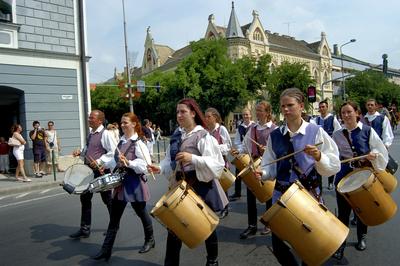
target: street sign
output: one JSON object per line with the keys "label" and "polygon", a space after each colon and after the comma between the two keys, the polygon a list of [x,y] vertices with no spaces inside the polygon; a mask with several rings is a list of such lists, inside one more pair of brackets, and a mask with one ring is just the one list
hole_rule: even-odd
{"label": "street sign", "polygon": [[137,83],[137,91],[140,92],[145,92],[145,81],[142,80],[138,80]]}

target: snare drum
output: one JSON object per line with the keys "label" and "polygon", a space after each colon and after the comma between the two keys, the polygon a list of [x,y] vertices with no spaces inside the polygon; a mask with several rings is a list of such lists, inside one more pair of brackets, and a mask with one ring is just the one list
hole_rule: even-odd
{"label": "snare drum", "polygon": [[322,204],[317,201],[297,180],[266,213],[262,217],[260,221],[271,229],[274,234],[278,236],[281,240],[287,242],[296,252],[307,265],[322,265],[340,246],[345,240],[350,230],[333,214]]}
{"label": "snare drum", "polygon": [[272,198],[274,188],[275,184],[275,180],[271,181],[272,180],[262,181],[258,180],[255,176],[253,170],[257,168],[261,163],[261,159],[259,157],[254,163],[253,165],[249,165],[238,174],[238,177],[240,177],[249,189],[260,202],[263,203]]}
{"label": "snare drum", "polygon": [[382,184],[386,192],[391,193],[394,191],[397,186],[397,180],[395,176],[394,176],[389,172],[385,170],[384,171],[376,172],[375,173],[378,179]]}
{"label": "snare drum", "polygon": [[231,173],[227,168],[224,168],[222,173],[219,179],[219,181],[224,191],[226,192],[231,186],[235,181],[236,180],[236,176]]}
{"label": "snare drum", "polygon": [[70,194],[81,194],[87,190],[91,181],[93,180],[94,174],[92,169],[86,165],[82,164],[75,164],[68,167],[65,171],[64,180],[62,185],[64,190],[68,192]]}
{"label": "snare drum", "polygon": [[90,192],[101,192],[110,190],[120,186],[123,180],[125,173],[121,172],[116,172],[112,173],[109,173],[102,176],[98,177],[91,182],[90,183],[88,188]]}
{"label": "snare drum", "polygon": [[233,161],[232,162],[235,166],[238,171],[240,171],[247,167],[251,162],[250,155],[248,154],[238,154],[240,155],[235,155],[235,157]]}
{"label": "snare drum", "polygon": [[370,168],[361,168],[355,170],[344,177],[339,183],[336,190],[343,195],[364,224],[371,226],[382,224],[392,218],[395,214],[397,210],[397,206],[391,196],[384,189],[383,185],[378,180]]}
{"label": "snare drum", "polygon": [[178,185],[164,194],[151,211],[151,215],[158,220],[170,230],[190,248],[194,248],[208,238],[218,225],[219,219],[216,215],[192,189],[187,185],[186,181],[181,180]]}

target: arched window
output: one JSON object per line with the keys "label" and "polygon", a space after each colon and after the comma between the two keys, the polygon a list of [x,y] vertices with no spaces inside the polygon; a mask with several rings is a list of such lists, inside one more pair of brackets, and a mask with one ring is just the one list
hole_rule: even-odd
{"label": "arched window", "polygon": [[313,76],[317,83],[318,83],[319,78],[318,73],[318,72],[315,68],[313,75]]}
{"label": "arched window", "polygon": [[263,35],[260,29],[258,28],[256,28],[253,34],[253,40],[259,41],[263,41]]}
{"label": "arched window", "polygon": [[324,75],[324,77],[323,82],[324,82],[328,81],[329,77],[327,72],[325,70]]}
{"label": "arched window", "polygon": [[328,50],[326,46],[324,46],[322,51],[322,55],[325,56],[329,56],[329,54]]}
{"label": "arched window", "polygon": [[147,53],[146,58],[147,62],[151,62],[152,57],[151,53],[151,49],[149,48],[147,51]]}
{"label": "arched window", "polygon": [[215,38],[215,37],[214,33],[210,32],[209,33],[207,38],[211,40],[214,40]]}

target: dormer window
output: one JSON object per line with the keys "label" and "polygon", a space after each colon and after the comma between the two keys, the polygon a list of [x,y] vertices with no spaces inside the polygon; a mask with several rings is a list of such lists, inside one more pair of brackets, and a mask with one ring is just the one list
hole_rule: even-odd
{"label": "dormer window", "polygon": [[261,30],[258,28],[257,27],[253,34],[253,40],[259,41],[263,41],[263,36]]}
{"label": "dormer window", "polygon": [[11,48],[18,48],[18,30],[20,25],[16,24],[17,23],[16,18],[16,0],[0,0],[0,47]]}
{"label": "dormer window", "polygon": [[1,22],[5,22],[12,23],[16,21],[14,21],[15,11],[15,5],[13,5],[13,0],[0,0],[0,20]]}

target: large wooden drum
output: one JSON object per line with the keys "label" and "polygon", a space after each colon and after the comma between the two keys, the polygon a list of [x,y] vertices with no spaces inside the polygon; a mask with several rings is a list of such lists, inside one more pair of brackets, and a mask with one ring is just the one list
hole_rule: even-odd
{"label": "large wooden drum", "polygon": [[274,234],[278,236],[283,241],[287,242],[296,252],[307,265],[322,265],[336,251],[345,240],[349,232],[348,228],[328,210],[325,206],[321,204],[302,186],[300,182],[295,182],[289,188],[281,197],[262,217],[260,221],[270,228]]}
{"label": "large wooden drum", "polygon": [[271,181],[272,180],[262,181],[258,180],[255,175],[254,173],[254,169],[255,169],[261,164],[261,160],[260,158],[255,161],[253,165],[249,165],[238,174],[238,177],[240,177],[249,189],[260,202],[263,203],[272,198],[272,196],[275,184],[275,180]]}
{"label": "large wooden drum", "polygon": [[215,229],[219,222],[219,219],[216,215],[192,189],[187,184],[183,179],[178,184],[178,185],[164,194],[151,211],[151,215],[157,219],[177,236],[184,244],[190,248],[194,248],[198,245],[206,240]]}
{"label": "large wooden drum", "polygon": [[238,169],[239,172],[251,164],[250,154],[240,154],[233,157],[235,157],[232,162],[233,166],[234,164],[237,170]]}
{"label": "large wooden drum", "polygon": [[396,177],[389,172],[385,170],[384,171],[376,172],[375,173],[375,174],[380,182],[381,182],[386,192],[391,193],[396,189],[397,185],[397,181]]}
{"label": "large wooden drum", "polygon": [[351,206],[363,223],[369,226],[379,225],[387,221],[393,217],[397,210],[397,205],[389,194],[385,191],[383,186],[370,168],[360,168],[362,169],[357,169],[345,176],[339,183],[337,187],[338,192],[342,194]]}
{"label": "large wooden drum", "polygon": [[225,192],[228,190],[235,181],[236,180],[236,176],[231,173],[229,169],[225,168],[224,168],[222,173],[219,179],[221,186]]}

